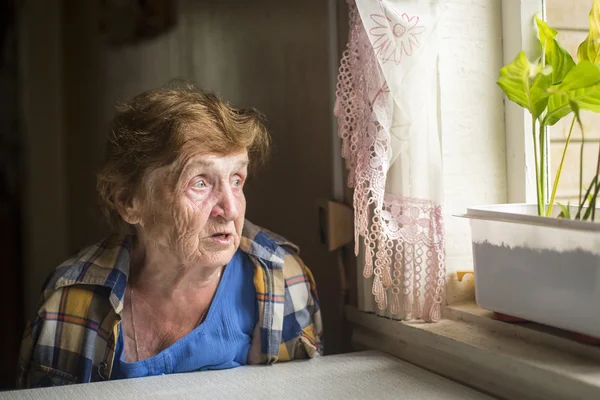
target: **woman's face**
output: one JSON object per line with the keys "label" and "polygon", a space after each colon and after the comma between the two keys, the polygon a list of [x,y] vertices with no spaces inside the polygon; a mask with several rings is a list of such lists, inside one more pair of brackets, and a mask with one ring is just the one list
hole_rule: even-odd
{"label": "woman's face", "polygon": [[151,172],[148,177],[146,195],[140,207],[141,211],[137,228],[140,239],[149,247],[155,246],[162,252],[176,258],[179,263],[216,267],[228,264],[239,246],[244,222],[246,203],[243,189],[248,173],[248,154],[246,150],[224,155],[197,152],[189,155],[170,166],[161,168]]}

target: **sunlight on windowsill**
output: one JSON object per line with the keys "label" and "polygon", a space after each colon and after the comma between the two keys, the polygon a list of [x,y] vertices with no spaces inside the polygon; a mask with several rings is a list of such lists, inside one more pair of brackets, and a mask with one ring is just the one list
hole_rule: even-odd
{"label": "sunlight on windowsill", "polygon": [[595,399],[600,391],[600,346],[592,346],[573,341],[566,332],[532,323],[511,324],[493,319],[491,312],[481,309],[472,301],[446,307],[444,314],[444,320],[432,324],[422,323],[398,322],[363,312],[353,307],[346,307],[347,319],[353,324],[353,343],[356,349],[378,349],[437,373],[501,398],[510,399]]}

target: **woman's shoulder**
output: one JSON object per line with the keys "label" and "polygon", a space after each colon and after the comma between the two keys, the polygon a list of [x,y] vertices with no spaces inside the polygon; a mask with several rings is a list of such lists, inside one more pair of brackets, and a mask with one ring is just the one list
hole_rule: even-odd
{"label": "woman's shoulder", "polygon": [[[322,323],[315,281],[311,272],[300,257],[298,247],[283,237],[246,221],[240,248],[256,261],[255,277],[254,281],[259,302],[259,309],[264,309],[260,326],[267,329],[262,329],[254,339],[254,343],[270,343],[262,354],[257,354],[259,348],[264,348],[259,345],[251,351],[251,363],[269,363],[300,358],[312,357],[321,352]],[[273,347],[278,351],[272,352]],[[255,260],[262,259],[261,263]],[[265,316],[275,316],[270,318]]]}
{"label": "woman's shoulder", "polygon": [[116,298],[122,298],[126,284],[130,258],[129,252],[131,240],[128,236],[115,234],[106,237],[92,245],[82,249],[76,254],[58,266],[49,276],[44,285],[43,292],[43,297],[48,298],[55,292],[75,286],[82,287],[100,293],[114,294]]}
{"label": "woman's shoulder", "polygon": [[46,281],[36,314],[28,324],[23,338],[19,363],[19,387],[43,386],[88,381],[98,374],[99,355],[106,354],[105,348],[114,348],[114,327],[117,322],[127,278],[129,254],[127,241],[124,237],[109,236],[91,246],[84,248],[71,258],[59,265]]}
{"label": "woman's shoulder", "polygon": [[299,248],[294,244],[282,236],[264,228],[257,226],[246,220],[245,224],[240,247],[242,250],[251,256],[263,259],[265,261],[263,268],[269,270],[278,270],[282,271],[281,277],[286,281],[284,286],[288,288],[297,285],[302,285],[306,287],[307,291],[315,291],[315,284],[313,276],[310,270],[305,264],[301,258]]}
{"label": "woman's shoulder", "polygon": [[35,317],[28,323],[23,336],[18,365],[18,384],[19,388],[47,386],[86,382],[101,379],[99,367],[103,355],[110,353],[106,350],[114,349],[114,328],[119,319],[111,304],[108,288],[81,285],[70,285],[46,291]]}
{"label": "woman's shoulder", "polygon": [[299,255],[300,251],[296,245],[284,237],[267,229],[254,224],[246,219],[245,221],[240,246],[244,252],[250,253],[261,247],[276,254],[279,249]]}

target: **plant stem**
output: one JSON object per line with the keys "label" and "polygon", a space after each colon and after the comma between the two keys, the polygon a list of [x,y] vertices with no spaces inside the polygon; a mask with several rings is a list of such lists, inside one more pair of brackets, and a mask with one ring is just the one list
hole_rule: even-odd
{"label": "plant stem", "polygon": [[583,218],[581,218],[585,221],[592,213],[592,221],[594,221],[594,217],[593,215],[595,211],[595,204],[596,200],[600,187],[599,185],[598,187],[598,181],[596,178],[593,183],[593,187],[594,185],[595,187],[594,193],[589,195],[592,197],[592,201],[590,201],[590,205],[589,205]]}
{"label": "plant stem", "polygon": [[594,212],[595,208],[595,201],[597,197],[600,186],[598,186],[598,178],[596,175],[590,185],[590,190],[593,186],[595,188],[593,193],[587,195],[591,196],[590,205],[588,205],[588,208],[585,213],[582,219],[585,221],[590,215],[590,214]]}
{"label": "plant stem", "polygon": [[534,158],[536,178],[537,200],[537,207],[539,216],[543,216],[543,205],[542,192],[540,172],[539,164],[538,149],[538,144],[536,136],[536,119],[532,117],[532,130],[534,150]]}
{"label": "plant stem", "polygon": [[540,152],[540,168],[541,192],[542,214],[540,215],[545,215],[546,203],[546,191],[547,171],[547,167],[546,134],[545,125],[540,123],[539,130]]}
{"label": "plant stem", "polygon": [[[591,216],[592,221],[595,221],[595,216],[596,200],[598,193],[598,187],[599,183],[598,181],[600,177],[600,147],[599,145],[598,161],[597,159],[596,175],[594,179],[595,185],[594,196],[592,197],[590,207],[592,207],[592,211]],[[581,165],[582,164],[582,160],[580,160]]]}
{"label": "plant stem", "polygon": [[582,128],[581,137],[582,135],[580,148],[579,169],[579,203],[582,204],[582,201],[585,201],[585,199],[582,199],[583,181],[583,160],[584,152],[585,136]]}
{"label": "plant stem", "polygon": [[[573,118],[563,151],[560,163],[558,167],[554,181],[550,200],[546,214],[546,216],[550,217],[552,213],[553,207],[558,186],[565,158],[572,134],[576,118],[574,115]],[[599,160],[600,163],[600,157]]]}
{"label": "plant stem", "polygon": [[[593,188],[595,187],[598,176],[595,176],[589,186],[584,196],[584,199],[588,197]],[[576,220],[581,218],[581,212],[585,204],[585,201],[579,204],[578,211],[575,217]]]}

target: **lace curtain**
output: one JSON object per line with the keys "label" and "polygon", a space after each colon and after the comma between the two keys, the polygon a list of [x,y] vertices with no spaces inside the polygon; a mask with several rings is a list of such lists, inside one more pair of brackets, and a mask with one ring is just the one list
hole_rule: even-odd
{"label": "lace curtain", "polygon": [[379,309],[388,311],[396,319],[421,319],[434,322],[440,319],[445,280],[440,137],[438,127],[438,108],[437,60],[438,50],[437,29],[441,11],[441,3],[427,0],[347,0],[349,4],[349,40],[341,62],[337,87],[335,113],[342,142],[342,153],[349,171],[348,185],[354,189],[356,255],[364,247],[364,278],[372,281],[372,293]]}

